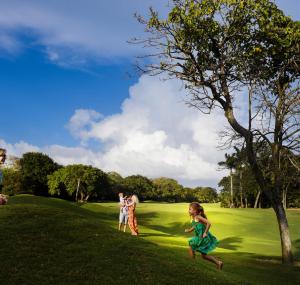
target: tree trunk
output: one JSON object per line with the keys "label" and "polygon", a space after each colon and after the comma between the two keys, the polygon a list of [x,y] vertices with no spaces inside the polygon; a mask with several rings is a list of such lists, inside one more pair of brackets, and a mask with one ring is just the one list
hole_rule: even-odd
{"label": "tree trunk", "polygon": [[[225,102],[219,101],[224,109],[227,120],[234,130],[245,138],[246,144],[247,154],[248,160],[261,191],[265,191],[264,192],[269,200],[272,201],[273,208],[276,214],[280,232],[282,251],[282,262],[285,264],[291,264],[293,261],[293,257],[291,247],[291,240],[286,215],[280,199],[275,198],[272,191],[268,186],[264,178],[262,171],[257,162],[255,152],[253,148],[253,134],[250,130],[251,130],[251,124],[249,126],[249,130],[246,129],[241,125],[237,121],[234,115],[233,110],[230,93],[225,79],[222,83],[222,88],[225,95]],[[251,122],[251,116],[248,120]],[[275,152],[273,148],[273,156]]]}
{"label": "tree trunk", "polygon": [[245,198],[245,208],[248,208],[248,204],[247,195]]}
{"label": "tree trunk", "polygon": [[259,190],[256,196],[254,207],[255,208],[257,208],[259,200],[261,194],[261,190]]}
{"label": "tree trunk", "polygon": [[234,207],[233,194],[233,176],[232,169],[230,169],[230,197],[231,195],[230,204],[230,208],[233,208]]}
{"label": "tree trunk", "polygon": [[275,211],[279,227],[280,237],[281,237],[282,257],[282,263],[285,264],[293,264],[292,244],[291,241],[290,234],[286,213],[281,202],[279,202],[273,206],[274,211]]}
{"label": "tree trunk", "polygon": [[288,223],[285,211],[282,204],[279,194],[280,192],[278,187],[274,193],[271,189],[267,189],[267,186],[263,182],[263,177],[256,163],[255,159],[253,159],[254,163],[252,166],[252,169],[255,175],[257,181],[260,186],[260,191],[264,191],[264,192],[272,203],[272,206],[274,210],[276,215],[279,228],[281,242],[282,256],[282,263],[291,265],[293,262],[292,246]]}
{"label": "tree trunk", "polygon": [[83,202],[84,200],[84,194],[81,190],[80,192],[80,202]]}
{"label": "tree trunk", "polygon": [[240,196],[241,209],[242,208],[244,208],[243,198],[243,194],[242,179],[242,172],[240,169],[239,173],[239,177],[240,175],[239,180]]}
{"label": "tree trunk", "polygon": [[287,207],[287,195],[288,187],[287,187],[283,189],[282,196],[283,196],[282,199],[283,206],[286,211]]}
{"label": "tree trunk", "polygon": [[80,177],[77,182],[77,186],[75,199],[76,203],[78,199],[78,194],[80,186]]}

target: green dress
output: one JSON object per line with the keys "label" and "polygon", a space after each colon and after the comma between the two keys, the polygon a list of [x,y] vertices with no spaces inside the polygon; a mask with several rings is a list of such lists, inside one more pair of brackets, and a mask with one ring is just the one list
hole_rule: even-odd
{"label": "green dress", "polygon": [[206,225],[203,224],[199,222],[192,221],[192,227],[194,227],[195,236],[189,240],[189,244],[193,251],[197,251],[201,253],[206,254],[214,250],[217,246],[219,242],[218,241],[215,236],[214,236],[209,232],[208,232],[206,237],[202,239],[202,236],[205,231]]}

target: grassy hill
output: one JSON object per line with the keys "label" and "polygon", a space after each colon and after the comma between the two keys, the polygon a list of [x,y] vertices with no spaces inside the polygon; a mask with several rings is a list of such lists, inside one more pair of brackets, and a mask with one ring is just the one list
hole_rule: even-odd
{"label": "grassy hill", "polygon": [[[285,267],[280,264],[280,246],[277,226],[272,210],[236,209],[223,209],[215,204],[204,205],[209,218],[213,224],[212,231],[220,241],[220,247],[213,253],[224,260],[225,266],[222,272],[217,271],[212,264],[206,262],[199,258],[191,260],[186,256],[187,241],[191,234],[185,234],[184,229],[189,223],[187,212],[188,204],[141,203],[137,211],[140,226],[141,236],[135,237],[116,231],[118,212],[117,203],[88,204],[80,206],[58,199],[22,195],[10,198],[9,204],[0,208],[0,255],[1,259],[0,270],[0,284],[160,284],[300,284],[300,266],[298,261],[294,267]],[[296,257],[300,261],[300,211],[290,209],[288,213]]]}

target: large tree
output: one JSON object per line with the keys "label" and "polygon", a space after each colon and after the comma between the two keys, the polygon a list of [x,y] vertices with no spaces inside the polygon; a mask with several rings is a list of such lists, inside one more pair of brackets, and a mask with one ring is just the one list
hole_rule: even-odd
{"label": "large tree", "polygon": [[127,194],[135,194],[142,200],[152,199],[153,195],[153,191],[154,187],[152,181],[146,177],[141,175],[132,175],[123,179],[122,183],[122,187],[126,193]]}
{"label": "large tree", "polygon": [[197,201],[201,203],[216,203],[218,199],[218,195],[216,189],[209,187],[197,187],[193,190],[195,197],[195,201]]}
{"label": "large tree", "polygon": [[60,196],[66,194],[73,199],[77,201],[79,198],[81,202],[86,201],[92,196],[94,196],[97,198],[102,199],[106,198],[109,187],[107,175],[99,169],[90,166],[80,165],[70,165],[59,169],[52,174],[48,176],[48,180],[49,192],[52,195],[56,195]]}
{"label": "large tree", "polygon": [[[183,81],[189,94],[189,104],[206,113],[210,113],[213,108],[217,107],[221,108],[233,132],[233,136],[244,141],[247,153],[248,160],[256,180],[262,190],[271,202],[277,218],[281,240],[283,262],[289,264],[293,262],[292,247],[289,228],[285,210],[282,204],[282,198],[283,180],[280,161],[287,153],[286,148],[295,153],[300,151],[300,129],[299,125],[300,101],[299,83],[300,73],[300,23],[293,20],[285,15],[273,2],[266,0],[173,0],[168,17],[164,19],[159,18],[159,14],[150,8],[150,19],[145,19],[138,16],[140,23],[144,24],[149,36],[144,39],[135,41],[151,48],[151,56],[155,57],[141,69],[154,75],[165,73],[168,78],[177,78]],[[256,142],[265,142],[270,151],[272,164],[271,171],[271,183],[266,181],[261,168],[257,161],[257,155],[254,148]],[[235,109],[235,102],[241,95],[241,89],[247,94],[248,104],[248,117],[247,124]]]}
{"label": "large tree", "polygon": [[108,182],[109,180],[110,193],[109,197],[106,197],[112,200],[114,200],[119,199],[118,194],[118,193],[123,192],[125,190],[122,184],[124,179],[123,178],[119,173],[112,171],[111,172],[107,172]]}
{"label": "large tree", "polygon": [[19,162],[20,166],[20,170],[22,182],[23,191],[35,194],[36,195],[40,195],[47,196],[48,194],[47,176],[51,174],[59,168],[59,165],[53,161],[50,157],[45,154],[37,152],[28,152],[23,155]]}
{"label": "large tree", "polygon": [[178,183],[175,179],[165,177],[161,177],[152,180],[155,187],[154,191],[153,200],[158,200],[172,202],[178,202],[182,200],[185,200],[186,193],[184,190],[183,186]]}

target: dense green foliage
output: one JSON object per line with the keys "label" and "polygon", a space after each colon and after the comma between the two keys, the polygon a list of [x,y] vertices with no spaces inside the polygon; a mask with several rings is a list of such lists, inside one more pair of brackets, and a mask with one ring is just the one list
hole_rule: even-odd
{"label": "dense green foliage", "polygon": [[[188,202],[197,201],[203,203],[208,203],[220,201],[222,207],[230,207],[231,203],[231,188],[230,177],[224,177],[219,183],[220,191],[219,196],[216,190],[210,187],[199,187],[193,188],[183,187],[174,179],[164,177],[152,179],[139,175],[133,175],[124,178],[116,172],[110,172],[106,173],[99,169],[90,166],[80,165],[71,165],[64,167],[59,166],[49,158],[42,154],[31,154],[25,154],[21,160],[17,162],[13,168],[7,168],[3,170],[4,178],[1,193],[9,195],[13,195],[21,193],[34,193],[31,189],[35,189],[38,185],[36,177],[40,177],[51,170],[56,169],[53,173],[47,176],[47,193],[35,190],[34,194],[41,195],[51,194],[67,200],[73,200],[77,199],[83,201],[90,199],[95,200],[118,200],[118,192],[123,192],[127,195],[132,194],[137,194],[142,201],[147,200],[171,202]],[[245,151],[235,148],[235,152],[230,155],[226,155],[225,161],[219,164],[224,166],[232,172],[233,190],[233,201],[235,207],[270,207],[270,202],[266,196],[261,191],[254,177],[247,161],[246,156],[240,154]],[[291,182],[288,185],[286,197],[286,207],[300,207],[300,189],[298,173],[287,169],[286,180]],[[34,171],[30,174],[31,180],[23,178],[24,169],[28,169],[28,166],[24,167],[24,157],[27,165],[30,160],[30,165]],[[263,157],[265,155],[261,154],[261,163],[265,163]],[[230,160],[228,167],[226,160]],[[42,178],[42,184],[46,180]]]}
{"label": "dense green foliage", "polygon": [[22,187],[22,182],[21,175],[19,170],[7,168],[2,170],[4,179],[2,184],[0,187],[2,193],[6,195],[14,195],[18,194],[23,193],[25,192]]}
{"label": "dense green foliage", "polygon": [[44,154],[36,152],[30,152],[24,154],[20,161],[20,172],[22,180],[22,188],[29,193],[32,193],[36,195],[41,195],[46,196],[48,195],[47,176],[51,174],[59,168],[59,165],[53,161],[50,157]]}
{"label": "dense green foliage", "polygon": [[104,172],[99,169],[90,166],[80,165],[71,165],[61,168],[53,173],[54,174],[48,176],[48,180],[49,192],[52,195],[57,195],[63,197],[68,196],[76,200],[80,196],[80,201],[87,201],[91,197],[100,199],[104,199],[107,195],[108,184],[108,180],[107,176]]}
{"label": "dense green foliage", "polygon": [[[141,236],[137,238],[117,231],[118,208],[115,203],[89,203],[80,207],[72,203],[57,199],[23,195],[10,198],[8,205],[0,207],[0,220],[1,224],[0,247],[1,262],[0,271],[0,285],[36,284],[50,285],[81,284],[192,284],[222,285],[233,284],[269,285],[271,284],[300,284],[299,264],[291,268],[280,265],[280,242],[276,237],[277,230],[276,222],[271,210],[257,209],[221,209],[217,204],[203,205],[212,224],[212,232],[220,239],[220,245],[213,254],[226,262],[223,271],[219,273],[213,265],[197,257],[194,262],[187,257],[187,241],[191,235],[183,233],[189,222],[187,211],[188,204],[144,203],[138,205],[137,213]],[[294,244],[295,256],[300,260],[300,230],[297,226],[300,222],[300,211],[288,211]]]}
{"label": "dense green foliage", "polygon": [[141,201],[148,200],[174,202],[194,201],[203,202],[216,202],[218,199],[216,190],[212,188],[208,187],[185,188],[175,180],[170,178],[164,178],[150,179],[141,175],[132,175],[124,178],[116,172],[110,172],[106,173],[100,169],[91,166],[81,165],[70,165],[63,167],[58,165],[49,157],[40,153],[25,153],[21,159],[16,161],[14,167],[5,169],[4,172],[4,180],[2,192],[9,195],[14,195],[20,193],[28,193],[38,195],[53,195],[64,199],[85,201],[90,200],[118,200],[118,192],[124,192],[125,195],[136,194]]}
{"label": "dense green foliage", "polygon": [[107,198],[111,200],[115,200],[118,195],[118,193],[123,192],[124,192],[124,188],[122,185],[123,178],[119,173],[115,172],[108,172],[107,175],[109,186],[109,195]]}
{"label": "dense green foliage", "polygon": [[136,194],[140,199],[144,200],[151,199],[153,196],[153,192],[154,186],[151,180],[141,175],[134,175],[126,177],[122,180],[121,185],[125,193],[132,194]]}
{"label": "dense green foliage", "polygon": [[179,184],[176,180],[162,177],[163,178],[158,178],[153,180],[153,183],[155,187],[155,193],[153,199],[154,200],[162,201],[177,202],[185,200],[184,198],[185,192],[183,186]]}
{"label": "dense green foliage", "polygon": [[[230,175],[226,177],[223,177],[219,183],[220,191],[219,197],[221,202],[221,206],[226,207],[230,207],[231,201],[231,179],[232,177],[233,197],[233,203],[234,207],[262,207],[264,208],[272,206],[268,197],[261,190],[254,176],[247,159],[244,148],[240,149],[236,147],[231,155],[225,155],[225,161],[218,164],[223,165],[230,170]],[[282,192],[282,199],[283,203],[286,208],[295,207],[300,208],[300,173],[292,167],[290,161],[282,159],[281,163],[286,165],[282,170],[284,173],[284,188]],[[271,183],[272,176],[269,170],[270,166],[270,161],[269,160],[270,154],[267,149],[260,146],[259,153],[259,163],[264,171],[263,173],[266,181],[270,181],[270,185]],[[294,155],[293,160],[299,160],[299,157]]]}

